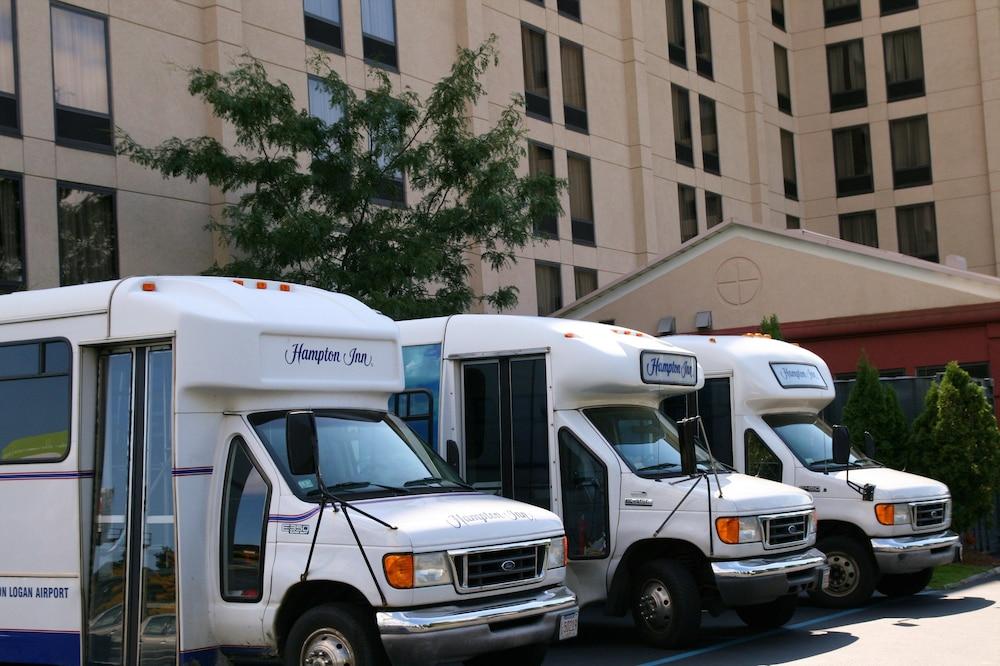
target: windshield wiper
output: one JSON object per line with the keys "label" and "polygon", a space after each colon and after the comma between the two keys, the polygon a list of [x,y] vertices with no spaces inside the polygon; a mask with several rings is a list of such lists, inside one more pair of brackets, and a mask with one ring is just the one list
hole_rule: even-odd
{"label": "windshield wiper", "polygon": [[423,486],[436,483],[440,484],[445,483],[449,483],[461,488],[471,490],[477,490],[472,486],[465,483],[432,476],[421,478],[408,481],[403,484],[404,488],[410,488],[416,486]]}
{"label": "windshield wiper", "polygon": [[662,469],[673,468],[677,468],[681,467],[681,464],[674,462],[663,462],[657,464],[640,468],[636,471],[639,472],[654,471]]}
{"label": "windshield wiper", "polygon": [[[405,488],[381,484],[372,482],[365,480],[358,480],[356,481],[349,481],[337,483],[326,487],[326,490],[333,492],[347,490],[354,490],[364,488],[370,486],[401,493],[407,494],[410,492]],[[307,496],[323,492],[320,489],[310,490]]]}
{"label": "windshield wiper", "polygon": [[[833,466],[845,466],[836,464],[833,458],[828,458],[820,460],[809,463],[809,467],[813,468],[820,465]],[[854,460],[856,461],[848,461],[846,467],[855,466],[863,466],[861,462]]]}

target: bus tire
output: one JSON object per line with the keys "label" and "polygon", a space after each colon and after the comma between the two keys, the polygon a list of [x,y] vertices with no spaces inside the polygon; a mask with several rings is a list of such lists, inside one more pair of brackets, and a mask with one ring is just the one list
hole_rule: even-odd
{"label": "bus tire", "polygon": [[897,597],[910,596],[918,593],[924,589],[930,581],[933,573],[933,567],[915,572],[903,574],[884,574],[878,583],[877,590],[888,597]]}
{"label": "bus tire", "polygon": [[463,663],[467,666],[507,666],[511,665],[522,666],[541,666],[545,658],[549,646],[546,642],[514,648],[472,658]]}
{"label": "bus tire", "polygon": [[811,599],[820,606],[831,608],[848,608],[861,605],[870,598],[874,591],[877,580],[877,566],[866,544],[860,543],[857,539],[843,535],[834,535],[818,541],[816,547],[824,553],[831,568],[829,585],[828,589],[816,589],[809,592]]}
{"label": "bus tire", "polygon": [[770,602],[745,606],[734,607],[734,609],[742,621],[750,628],[757,631],[773,629],[784,625],[792,618],[797,607],[797,595],[786,595]]}
{"label": "bus tire", "polygon": [[293,625],[285,645],[284,664],[288,666],[306,666],[311,663],[346,664],[353,666],[372,666],[383,663],[381,647],[371,625],[354,606],[335,603],[318,606],[303,613]]}
{"label": "bus tire", "polygon": [[699,590],[690,571],[678,563],[670,560],[658,560],[642,566],[633,578],[631,606],[634,623],[642,639],[648,644],[665,649],[679,647],[693,640],[698,633],[701,620],[701,602]]}

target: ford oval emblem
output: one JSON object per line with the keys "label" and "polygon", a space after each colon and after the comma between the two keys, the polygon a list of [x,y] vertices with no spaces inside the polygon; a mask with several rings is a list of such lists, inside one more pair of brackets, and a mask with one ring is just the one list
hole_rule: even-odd
{"label": "ford oval emblem", "polygon": [[791,535],[797,534],[801,532],[801,528],[797,525],[792,524],[794,525],[789,525],[787,528],[787,532]]}
{"label": "ford oval emblem", "polygon": [[516,563],[512,560],[507,560],[500,563],[500,568],[504,571],[510,572],[516,567]]}

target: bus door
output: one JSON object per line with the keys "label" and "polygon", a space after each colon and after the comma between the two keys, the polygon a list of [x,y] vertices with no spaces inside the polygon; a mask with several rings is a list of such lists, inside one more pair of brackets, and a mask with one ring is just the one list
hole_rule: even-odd
{"label": "bus door", "polygon": [[478,489],[498,494],[544,508],[551,508],[549,437],[550,428],[546,358],[542,355],[478,358],[462,361],[461,366],[464,461],[464,479]]}
{"label": "bus door", "polygon": [[175,663],[178,641],[175,510],[172,475],[173,353],[168,344],[116,348],[101,354],[98,378],[100,393],[94,467],[95,473],[92,529],[84,623],[86,662],[92,664]]}

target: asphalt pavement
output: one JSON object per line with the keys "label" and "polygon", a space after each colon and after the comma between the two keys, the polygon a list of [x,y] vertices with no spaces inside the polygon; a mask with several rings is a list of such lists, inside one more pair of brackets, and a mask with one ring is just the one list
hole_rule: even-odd
{"label": "asphalt pavement", "polygon": [[677,664],[734,666],[745,664],[871,665],[976,664],[1000,665],[1000,578],[945,592],[928,591],[912,597],[892,600],[878,595],[862,608],[837,611],[811,606],[805,598],[791,621],[783,628],[754,634],[730,610],[715,619],[705,614],[699,639],[684,650],[670,651],[652,649],[639,642],[630,620],[604,617],[598,609],[587,609],[582,613],[579,637],[550,648],[545,666],[613,665],[632,666],[654,666]]}

